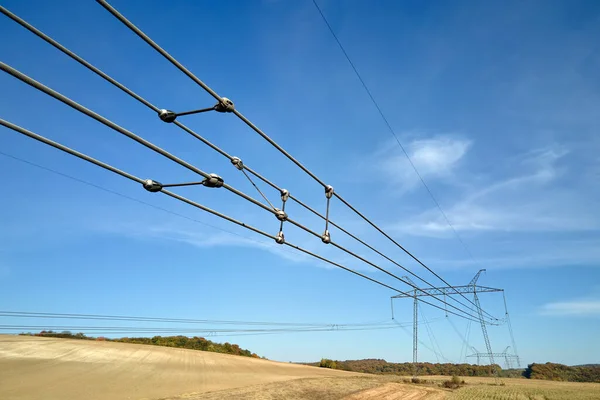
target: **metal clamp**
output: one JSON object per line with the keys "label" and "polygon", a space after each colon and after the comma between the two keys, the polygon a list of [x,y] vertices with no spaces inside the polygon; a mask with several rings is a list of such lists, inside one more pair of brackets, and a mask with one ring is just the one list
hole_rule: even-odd
{"label": "metal clamp", "polygon": [[326,185],[328,186],[325,186],[325,194],[327,198],[328,199],[329,199],[333,196],[334,192],[334,188],[330,185]]}
{"label": "metal clamp", "polygon": [[276,208],[274,211],[275,213],[275,215],[278,220],[283,222],[287,220],[288,216],[286,212],[282,210]]}
{"label": "metal clamp", "polygon": [[281,198],[284,203],[288,200],[290,195],[289,191],[285,189],[281,189],[280,194],[281,192]]}
{"label": "metal clamp", "polygon": [[325,230],[324,234],[321,237],[322,242],[326,244],[330,244],[331,243],[331,239],[330,234],[328,230]]}
{"label": "metal clamp", "polygon": [[146,179],[142,184],[144,188],[145,189],[150,192],[155,193],[161,191],[163,187],[163,185],[159,182],[150,179]]}
{"label": "metal clamp", "polygon": [[171,123],[175,121],[177,117],[177,114],[173,111],[165,109],[161,109],[158,113],[159,118],[163,121],[167,123]]}
{"label": "metal clamp", "polygon": [[233,112],[235,108],[233,102],[229,99],[223,96],[222,101],[220,101],[214,106],[214,110],[218,112],[224,113],[227,112]]}
{"label": "metal clamp", "polygon": [[242,160],[238,157],[232,157],[230,161],[238,170],[242,170],[244,167]]}
{"label": "metal clamp", "polygon": [[224,182],[223,178],[222,178],[216,174],[212,173],[210,173],[208,178],[201,182],[203,186],[211,188],[219,188],[223,186]]}
{"label": "metal clamp", "polygon": [[280,244],[284,244],[285,242],[284,233],[281,231],[279,231],[275,238],[276,243]]}

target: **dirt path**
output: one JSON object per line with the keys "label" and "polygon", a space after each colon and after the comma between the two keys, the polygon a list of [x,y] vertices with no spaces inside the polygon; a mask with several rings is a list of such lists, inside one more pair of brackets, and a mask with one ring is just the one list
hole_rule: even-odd
{"label": "dirt path", "polygon": [[335,377],[350,377],[358,375],[346,372],[208,352],[143,345],[108,342],[0,335],[0,398],[4,400],[34,400],[83,399],[90,400],[153,399],[175,397],[187,393],[202,393],[304,378]]}
{"label": "dirt path", "polygon": [[368,389],[358,393],[345,397],[344,400],[426,400],[440,400],[445,398],[444,392],[438,390],[427,388],[421,388],[409,385],[394,383],[389,383],[379,387]]}

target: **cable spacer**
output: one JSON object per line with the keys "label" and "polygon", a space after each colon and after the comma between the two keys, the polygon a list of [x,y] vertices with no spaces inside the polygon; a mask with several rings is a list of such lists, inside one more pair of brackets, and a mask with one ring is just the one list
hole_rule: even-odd
{"label": "cable spacer", "polygon": [[289,198],[290,194],[288,190],[284,189],[281,189],[280,194],[281,192],[281,198],[283,202],[286,202]]}
{"label": "cable spacer", "polygon": [[328,230],[325,230],[324,234],[321,237],[323,243],[328,244],[332,241],[331,240],[330,234]]}
{"label": "cable spacer", "polygon": [[148,179],[143,182],[143,187],[148,191],[154,193],[161,191],[163,187],[163,185],[159,182],[149,179]]}
{"label": "cable spacer", "polygon": [[222,178],[216,174],[212,173],[210,173],[208,178],[205,179],[202,183],[205,187],[214,188],[219,188],[223,186],[224,182],[223,178]]}
{"label": "cable spacer", "polygon": [[161,109],[158,113],[159,118],[163,121],[167,123],[171,123],[175,121],[177,117],[176,113],[170,110],[165,109]]}
{"label": "cable spacer", "polygon": [[283,221],[287,221],[288,216],[286,212],[284,211],[276,208],[274,211],[277,219],[283,222]]}
{"label": "cable spacer", "polygon": [[238,170],[242,170],[244,167],[242,160],[238,157],[232,157],[230,161]]}
{"label": "cable spacer", "polygon": [[329,199],[333,196],[334,190],[334,189],[331,185],[327,185],[325,188],[325,194],[328,199]]}
{"label": "cable spacer", "polygon": [[281,244],[285,243],[285,240],[283,231],[279,231],[279,233],[277,234],[275,239],[276,243]]}
{"label": "cable spacer", "polygon": [[215,111],[223,113],[228,112],[233,112],[235,108],[233,102],[229,99],[223,96],[222,100],[217,103],[214,107]]}

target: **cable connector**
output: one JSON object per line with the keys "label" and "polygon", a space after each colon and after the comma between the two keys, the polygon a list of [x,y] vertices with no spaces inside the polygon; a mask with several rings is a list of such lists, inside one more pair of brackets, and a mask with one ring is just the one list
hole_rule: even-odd
{"label": "cable connector", "polygon": [[330,234],[328,230],[325,230],[324,234],[321,237],[322,242],[326,244],[330,244],[331,243],[331,239]]}
{"label": "cable connector", "polygon": [[334,188],[330,185],[327,185],[325,188],[325,194],[327,198],[328,199],[329,199],[333,196],[334,192]]}
{"label": "cable connector", "polygon": [[281,198],[284,203],[288,200],[290,195],[289,191],[285,189],[281,189],[280,194],[281,192]]}
{"label": "cable connector", "polygon": [[229,99],[223,96],[222,100],[217,103],[214,107],[215,111],[223,113],[228,112],[233,112],[235,108],[233,102]]}
{"label": "cable connector", "polygon": [[275,239],[276,243],[280,244],[284,244],[285,242],[284,233],[281,231],[280,230],[278,234],[277,234]]}
{"label": "cable connector", "polygon": [[175,121],[177,117],[176,113],[170,110],[165,109],[161,109],[158,113],[159,118],[163,121],[167,123],[171,123]]}
{"label": "cable connector", "polygon": [[232,157],[231,162],[238,170],[242,170],[244,167],[242,160],[238,157]]}
{"label": "cable connector", "polygon": [[201,182],[203,186],[211,188],[219,188],[223,186],[224,182],[223,178],[222,178],[216,174],[212,173],[210,173],[208,178]]}
{"label": "cable connector", "polygon": [[275,208],[274,211],[276,218],[280,221],[287,221],[288,216],[286,212],[285,214],[285,211]]}
{"label": "cable connector", "polygon": [[163,185],[159,182],[149,179],[148,179],[143,182],[143,185],[144,189],[150,192],[155,193],[161,191],[163,187]]}

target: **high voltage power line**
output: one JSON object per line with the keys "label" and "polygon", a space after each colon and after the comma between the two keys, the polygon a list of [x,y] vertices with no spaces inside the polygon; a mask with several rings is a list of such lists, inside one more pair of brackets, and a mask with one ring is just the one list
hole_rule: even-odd
{"label": "high voltage power line", "polygon": [[[221,149],[176,120],[172,122],[185,131],[201,141],[222,155],[226,157],[240,169],[262,196],[272,206],[270,211],[276,212],[272,205],[264,195],[245,172],[246,169],[253,175],[277,190],[284,196],[284,192],[288,194],[290,199],[326,221],[365,246],[431,287],[435,287],[431,283],[409,270],[381,252],[335,223],[302,202],[258,173],[242,163],[239,158],[231,156]],[[61,51],[87,68],[120,89],[158,114],[161,110],[145,99],[123,85],[111,77],[79,56],[33,26],[0,5],[0,11],[7,16],[45,41]],[[339,246],[334,242],[328,242],[366,263],[379,269],[374,264]],[[451,298],[464,307],[466,305],[457,299]],[[406,252],[420,263],[420,261],[400,246]],[[167,54],[169,61],[173,58],[161,49],[161,51]],[[146,37],[138,28],[137,33]],[[321,235],[308,231],[315,236],[319,237]],[[403,282],[414,287],[411,283],[404,281]],[[495,319],[487,311],[486,314]],[[472,312],[476,311],[466,306]],[[302,225],[298,227],[306,230]],[[181,65],[174,61],[178,67]],[[287,220],[293,224],[295,221]],[[285,208],[285,199],[283,205]],[[261,207],[267,209],[267,207],[263,206]],[[347,205],[352,208],[348,203]],[[369,220],[368,222],[373,225]]]}
{"label": "high voltage power line", "polygon": [[[144,326],[51,325],[0,324],[0,331],[19,332],[35,330],[46,331],[50,330],[55,331],[84,332],[96,334],[114,334],[153,333],[178,334],[184,333],[207,334],[211,336],[233,336],[242,335],[315,332],[342,331],[359,331],[396,329],[410,325],[410,322],[400,323],[394,320],[367,322],[333,323],[287,322],[245,321],[159,317],[129,316],[90,314],[8,311],[0,310],[0,318],[47,319],[60,319],[101,322],[142,322]],[[183,324],[188,326],[148,326],[147,324]],[[213,325],[210,327],[193,327],[189,325]],[[223,325],[235,325],[235,327],[218,327]]]}
{"label": "high voltage power line", "polygon": [[[215,187],[222,187],[266,210],[278,216],[278,210],[268,207],[249,196],[224,183],[222,179],[214,174],[209,174],[186,162],[93,112],[3,63],[0,68],[26,83],[110,127],[179,164],[205,177],[203,184]],[[93,71],[155,111],[162,112],[159,109],[85,61],[1,6],[0,11]],[[102,167],[141,184],[148,182],[129,174],[24,129],[6,121],[0,121],[3,125],[35,139]],[[213,109],[229,100],[220,97],[137,28],[104,1],[98,1],[106,8],[191,78],[220,102]],[[161,185],[159,191],[232,222],[277,241],[278,237],[266,233],[166,190],[162,187],[197,184],[201,182],[194,183]],[[267,136],[236,110],[231,111],[323,186],[330,188]],[[423,266],[444,282],[447,282],[391,238],[386,233],[356,210],[331,188],[331,194],[340,200]],[[398,292],[404,292],[308,251],[287,243],[278,241],[298,250]],[[334,242],[328,241],[334,246],[404,283],[414,286],[386,270]],[[237,159],[241,165],[241,160],[229,155],[177,121],[173,121],[180,127],[231,160],[240,169],[234,162]],[[432,298],[468,316],[451,313],[468,319],[479,318],[431,294]],[[349,235],[392,262],[433,287],[430,283],[395,262],[359,239],[344,230]],[[286,217],[284,220],[317,237],[323,236]],[[244,165],[250,173],[281,192],[283,196],[283,190]],[[298,200],[289,197],[336,227],[332,222]],[[454,300],[471,311],[475,311],[456,299]],[[425,303],[441,309],[441,307],[420,299]]]}

